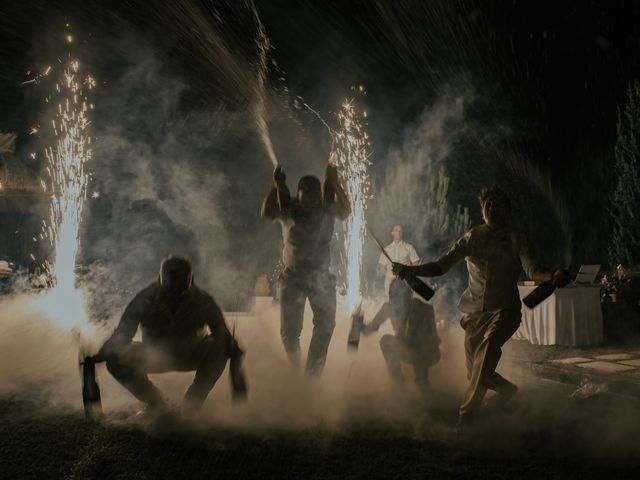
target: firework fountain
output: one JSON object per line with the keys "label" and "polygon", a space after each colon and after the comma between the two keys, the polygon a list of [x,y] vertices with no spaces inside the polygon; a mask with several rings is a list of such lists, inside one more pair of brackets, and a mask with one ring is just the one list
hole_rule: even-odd
{"label": "firework fountain", "polygon": [[51,121],[51,132],[56,142],[45,149],[48,179],[42,182],[44,190],[51,194],[50,216],[48,225],[44,227],[44,233],[50,242],[55,255],[45,266],[53,279],[54,287],[44,300],[47,305],[47,310],[60,324],[71,327],[81,327],[85,325],[85,311],[82,296],[75,286],[75,263],[80,242],[79,229],[82,217],[82,212],[87,190],[88,176],[85,165],[91,158],[91,139],[88,128],[90,124],[87,114],[92,107],[85,93],[95,87],[95,82],[90,75],[83,76],[79,61],[68,55],[62,73],[55,86],[55,92],[47,101],[52,103],[57,101],[55,116]]}
{"label": "firework fountain", "polygon": [[349,101],[345,100],[338,114],[339,129],[332,132],[336,164],[343,180],[351,203],[352,212],[345,222],[344,249],[345,253],[346,287],[346,297],[347,307],[351,312],[360,305],[362,300],[362,286],[361,282],[363,249],[366,232],[366,225],[365,214],[367,202],[371,195],[368,171],[370,142],[361,119],[366,115],[359,115],[355,108],[353,100]]}

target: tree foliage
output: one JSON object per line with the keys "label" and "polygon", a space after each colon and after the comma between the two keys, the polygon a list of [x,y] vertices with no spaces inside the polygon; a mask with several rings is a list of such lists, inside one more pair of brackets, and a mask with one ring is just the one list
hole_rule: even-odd
{"label": "tree foliage", "polygon": [[640,264],[640,81],[636,80],[628,88],[626,103],[623,110],[618,114],[617,137],[615,148],[615,159],[614,170],[616,178],[616,186],[612,196],[612,201],[610,210],[613,222],[613,227],[611,243],[609,249],[609,259],[612,266],[622,263],[628,266]]}

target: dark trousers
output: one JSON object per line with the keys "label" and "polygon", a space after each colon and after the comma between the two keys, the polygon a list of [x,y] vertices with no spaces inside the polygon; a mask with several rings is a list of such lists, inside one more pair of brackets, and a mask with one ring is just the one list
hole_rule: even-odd
{"label": "dark trousers", "polygon": [[170,371],[196,371],[194,381],[185,394],[183,406],[190,409],[197,409],[201,407],[210,391],[213,387],[225,368],[229,355],[227,346],[220,340],[216,340],[213,336],[207,336],[191,348],[179,354],[169,354],[144,343],[134,342],[125,345],[116,353],[107,359],[107,368],[114,378],[132,393],[136,398],[150,406],[157,406],[163,403],[162,397],[159,391],[148,378],[147,373],[162,373]]}
{"label": "dark trousers", "polygon": [[464,315],[461,325],[465,331],[465,347],[467,374],[469,385],[460,408],[460,415],[475,414],[479,408],[487,389],[498,391],[511,384],[495,371],[502,353],[501,348],[506,341],[514,334],[520,325],[521,317],[521,310],[504,310],[496,312],[482,312]]}
{"label": "dark trousers", "polygon": [[415,375],[415,381],[419,388],[426,388],[429,383],[429,369],[431,363],[425,362],[424,357],[421,353],[410,347],[402,339],[395,335],[387,334],[381,337],[380,341],[380,345],[387,367],[390,377],[394,382],[403,383],[404,379],[401,368],[401,362],[409,363],[412,367]]}
{"label": "dark trousers", "polygon": [[336,302],[335,277],[328,273],[309,273],[284,271],[280,278],[279,285],[281,336],[285,350],[291,362],[298,366],[300,362],[300,336],[303,326],[304,308],[308,298],[313,314],[313,332],[306,363],[306,372],[310,374],[320,374],[325,366],[328,347],[335,327]]}

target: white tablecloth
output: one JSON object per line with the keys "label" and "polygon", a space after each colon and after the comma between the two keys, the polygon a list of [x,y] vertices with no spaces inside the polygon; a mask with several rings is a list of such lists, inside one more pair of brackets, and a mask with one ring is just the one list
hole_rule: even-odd
{"label": "white tablecloth", "polygon": [[[589,346],[599,345],[603,339],[603,320],[600,299],[600,285],[589,286],[571,287],[556,290],[551,296],[533,309],[529,309],[522,303],[522,323],[513,338],[528,339],[532,344],[545,345]],[[536,287],[519,286],[520,295],[522,299]]]}

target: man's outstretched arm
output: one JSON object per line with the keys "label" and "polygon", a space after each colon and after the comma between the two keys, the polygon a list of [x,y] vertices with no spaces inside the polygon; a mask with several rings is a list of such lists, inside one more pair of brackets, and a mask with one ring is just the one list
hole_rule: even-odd
{"label": "man's outstretched arm", "polygon": [[405,278],[410,276],[429,277],[433,277],[442,275],[449,271],[453,266],[470,254],[470,232],[462,237],[451,247],[447,253],[443,255],[436,261],[414,266],[409,266],[396,263],[393,264],[393,273],[401,278]]}

